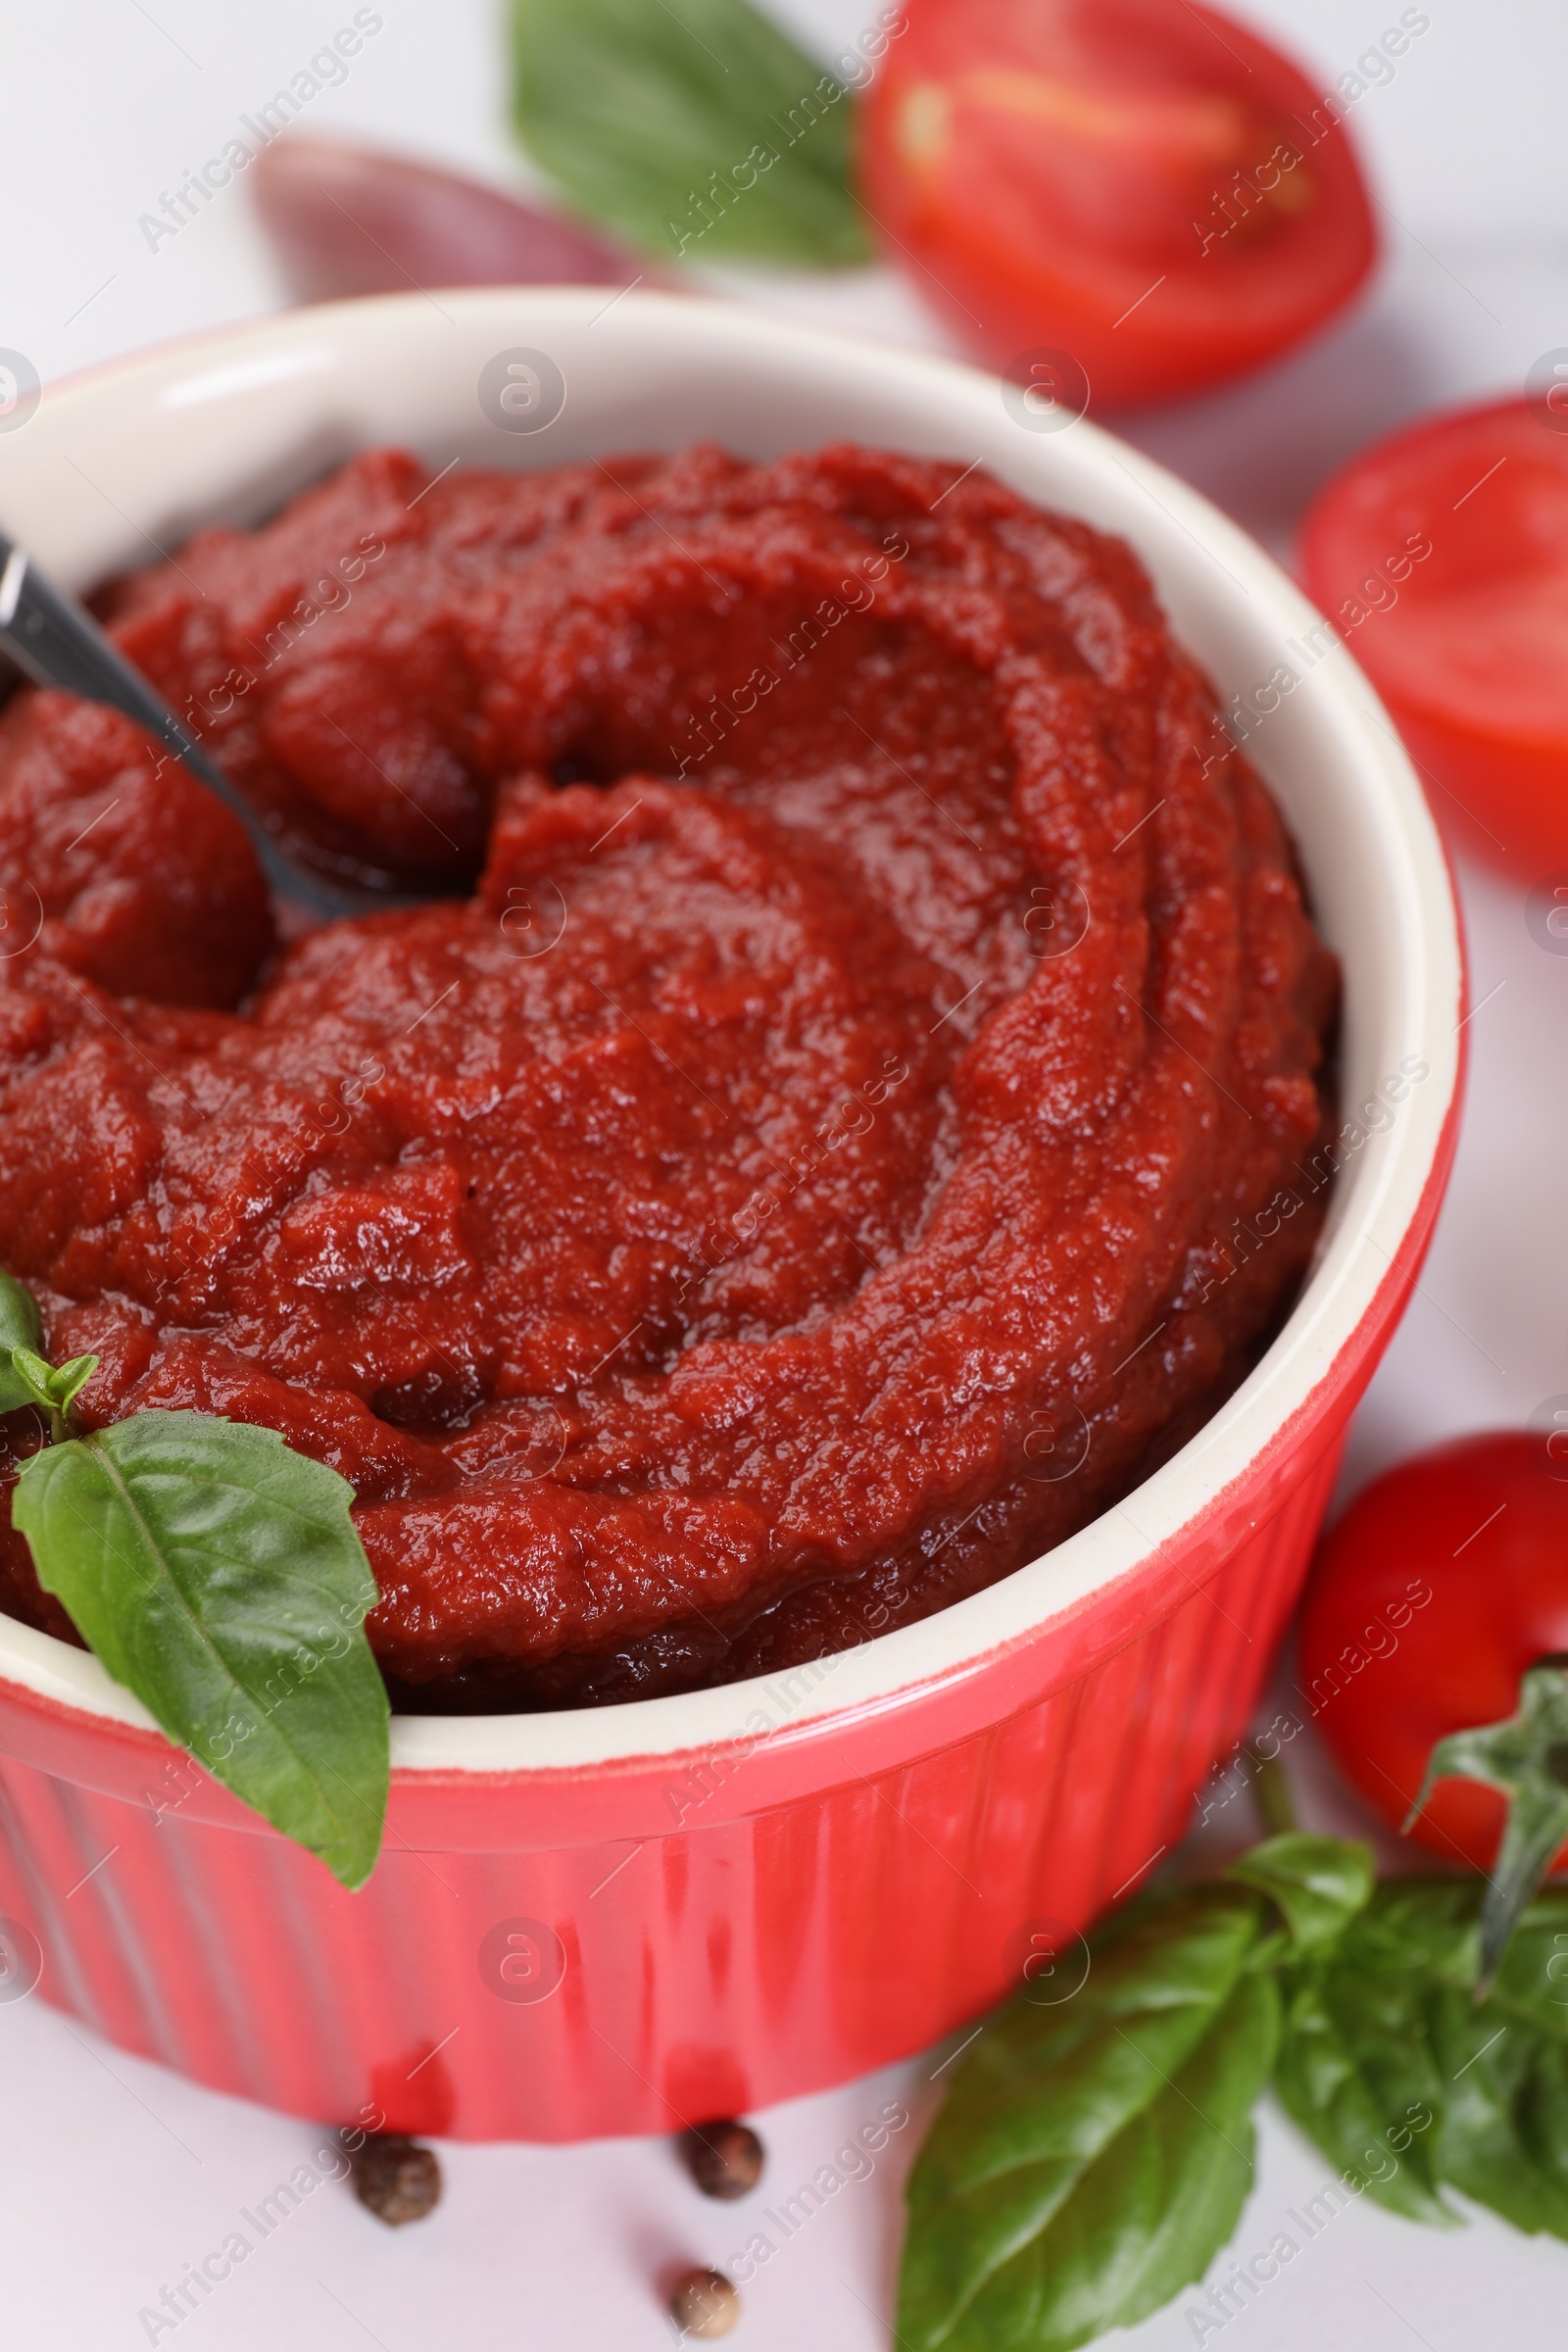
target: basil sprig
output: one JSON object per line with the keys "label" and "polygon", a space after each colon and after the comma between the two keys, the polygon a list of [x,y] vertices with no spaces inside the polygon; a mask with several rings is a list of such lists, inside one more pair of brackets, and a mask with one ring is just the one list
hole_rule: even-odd
{"label": "basil sprig", "polygon": [[[1441,2193],[1445,2183],[1493,2208],[1522,2230],[1568,2236],[1568,1890],[1548,1889],[1529,1904],[1486,1995],[1480,1998],[1485,1883],[1408,1879],[1383,1884],[1333,1949],[1292,1976],[1275,2088],[1294,2119],[1347,2174],[1357,2173],[1373,2200],[1416,2220],[1448,2224],[1459,2218]],[[1409,2120],[1425,2113],[1434,2121],[1400,2146]]]}
{"label": "basil sprig", "polygon": [[40,1353],[37,1309],[24,1285],[0,1275],[0,1410],[34,1403],[47,1417],[53,1440],[24,1462],[11,1498],[12,1522],[27,1540],[40,1585],[58,1597],[109,1673],[141,1699],[166,1733],[279,1831],[309,1848],[351,1889],[368,1879],[381,1843],[389,1781],[389,1707],[363,1622],[379,1593],[349,1513],[354,1490],[332,1469],[292,1451],[277,1433],[195,1411],[146,1410],[85,1435],[76,1433],[73,1399],[98,1367],[92,1355],[53,1368]]}
{"label": "basil sprig", "polygon": [[911,2175],[897,2333],[909,2352],[1063,2352],[1145,2316],[1201,2277],[1233,2233],[1251,2180],[1253,2101],[1270,2082],[1290,2115],[1334,2166],[1345,2188],[1420,2222],[1456,2224],[1446,2186],[1491,2207],[1522,2230],[1568,2236],[1568,1891],[1548,1889],[1530,1902],[1489,1987],[1481,1992],[1483,1882],[1403,1880],[1375,1885],[1367,1847],[1294,1833],[1265,1841],[1215,1884],[1142,1898],[1096,1931],[1081,1991],[1052,2008],[1024,1994],[990,2022],[966,2056]]}
{"label": "basil sprig", "polygon": [[514,118],[522,142],[581,212],[666,261],[751,259],[808,268],[863,264],[872,258],[865,220],[850,190],[854,94],[743,0],[513,0]]}

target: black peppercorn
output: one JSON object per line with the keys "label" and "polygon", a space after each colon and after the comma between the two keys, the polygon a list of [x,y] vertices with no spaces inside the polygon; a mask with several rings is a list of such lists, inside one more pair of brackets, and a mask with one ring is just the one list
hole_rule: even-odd
{"label": "black peppercorn", "polygon": [[738,2120],[724,2119],[690,2129],[682,2135],[681,2146],[684,2159],[695,2182],[705,2195],[730,2201],[748,2193],[758,2182],[763,2167],[763,2147],[757,2133]]}
{"label": "black peppercorn", "polygon": [[353,2161],[355,2186],[361,2201],[390,2227],[399,2227],[426,2216],[438,2202],[441,2191],[441,2173],[434,2151],[402,2133],[368,2134]]}

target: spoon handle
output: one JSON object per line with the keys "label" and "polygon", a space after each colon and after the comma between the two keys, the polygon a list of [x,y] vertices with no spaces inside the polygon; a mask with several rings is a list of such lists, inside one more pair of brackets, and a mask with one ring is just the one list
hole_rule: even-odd
{"label": "spoon handle", "polygon": [[364,902],[358,894],[339,892],[306,874],[285,857],[258,815],[140,672],[125,659],[80,603],[41,574],[25,551],[0,534],[0,650],[37,686],[60,688],[119,710],[163,742],[205,786],[214,791],[245,825],[271,889],[328,915],[341,914]]}

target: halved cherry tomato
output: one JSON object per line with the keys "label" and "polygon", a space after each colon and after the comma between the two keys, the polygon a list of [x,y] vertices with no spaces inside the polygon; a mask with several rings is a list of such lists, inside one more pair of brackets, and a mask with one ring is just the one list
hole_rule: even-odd
{"label": "halved cherry tomato", "polygon": [[[1002,369],[1036,347],[1058,347],[1088,375],[1091,399],[1113,405],[1160,398],[1221,379],[1275,356],[1339,309],[1364,277],[1376,249],[1368,202],[1342,121],[1345,93],[1317,90],[1276,50],[1215,11],[1182,0],[908,0],[906,28],[891,45],[865,102],[858,154],[866,204],[891,245],[918,265],[917,284],[980,355]],[[1431,19],[1410,8],[1388,37],[1401,50]]]}
{"label": "halved cherry tomato", "polygon": [[1534,402],[1516,400],[1428,418],[1361,452],[1318,495],[1303,523],[1299,552],[1305,583],[1378,687],[1427,780],[1436,812],[1453,837],[1526,886],[1549,867],[1568,865],[1568,381]]}
{"label": "halved cherry tomato", "polygon": [[[1463,1439],[1401,1462],[1359,1494],[1328,1535],[1313,1572],[1299,1623],[1298,1689],[1338,1762],[1374,1810],[1398,1827],[1418,1794],[1434,1743],[1451,1732],[1499,1722],[1517,1709],[1521,1675],[1540,1658],[1568,1648],[1568,1457],[1564,1431],[1543,1435],[1500,1431]],[[1465,1781],[1438,1783],[1410,1834],[1435,1853],[1485,1871],[1494,1862],[1505,1803],[1499,1791]]]}

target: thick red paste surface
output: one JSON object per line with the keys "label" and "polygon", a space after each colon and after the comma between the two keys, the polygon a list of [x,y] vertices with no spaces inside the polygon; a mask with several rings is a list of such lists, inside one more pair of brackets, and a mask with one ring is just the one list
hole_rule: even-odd
{"label": "thick red paste surface", "polygon": [[[1188,1436],[1252,1363],[1310,1256],[1324,1193],[1304,1168],[1320,1134],[1336,968],[1310,926],[1283,826],[1126,548],[958,467],[844,447],[756,467],[703,448],[530,476],[453,472],[433,482],[404,455],[367,455],[258,532],[213,531],[103,600],[115,632],[277,823],[329,858],[461,895],[329,925],[283,947],[243,830],[126,721],[57,694],[19,692],[0,720],[0,861],[12,952],[0,964],[0,1262],[36,1288],[54,1353],[102,1352],[85,1417],[192,1405],[270,1426],[346,1475],[383,1597],[369,1632],[396,1693],[413,1706],[552,1706],[677,1689],[801,1661],[934,1610],[1004,1574],[1090,1518]],[[9,1535],[11,1606],[64,1630]]]}

